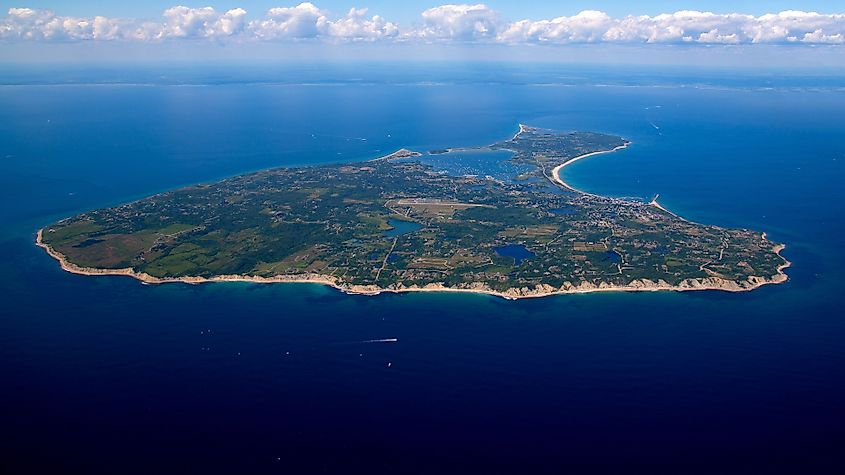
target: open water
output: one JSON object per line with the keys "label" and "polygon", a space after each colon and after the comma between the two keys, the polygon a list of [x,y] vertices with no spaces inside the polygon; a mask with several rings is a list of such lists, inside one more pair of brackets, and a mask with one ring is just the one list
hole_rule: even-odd
{"label": "open water", "polygon": [[[845,282],[843,245],[845,188],[845,75],[840,72],[620,70],[532,65],[370,65],[366,66],[289,65],[271,68],[179,67],[171,66],[62,68],[2,66],[0,100],[0,470],[6,473],[78,472],[83,473],[217,472],[254,473],[574,473],[604,471],[634,473],[834,473],[843,469],[842,448],[845,443]],[[565,179],[577,188],[594,193],[649,199],[659,192],[662,205],[694,221],[762,230],[787,245],[790,282],[738,295],[718,292],[572,295],[512,302],[481,295],[438,293],[352,297],[314,284],[254,285],[240,283],[150,286],[122,277],[85,277],[68,274],[32,243],[38,227],[82,211],[121,203],[171,188],[270,167],[362,160],[405,147],[423,150],[482,145],[510,137],[520,123],[562,130],[593,130],[621,135],[633,142],[629,149],[580,161],[565,170]],[[473,158],[458,170],[478,169],[478,156]]]}

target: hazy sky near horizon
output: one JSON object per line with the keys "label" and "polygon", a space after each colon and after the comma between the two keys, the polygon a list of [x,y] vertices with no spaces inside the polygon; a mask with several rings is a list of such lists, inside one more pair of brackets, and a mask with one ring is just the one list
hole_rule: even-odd
{"label": "hazy sky near horizon", "polygon": [[[788,10],[815,11],[821,13],[845,13],[845,4],[840,0],[642,0],[635,1],[626,0],[490,0],[482,2],[466,2],[471,3],[483,3],[512,20],[553,18],[574,15],[583,10],[600,10],[612,16],[643,15],[655,15],[683,10],[695,10],[719,13],[744,13],[756,16]],[[156,0],[132,1],[96,0],[1,0],[0,8],[4,11],[17,6],[38,9],[50,9],[60,15],[84,17],[105,16],[153,19],[157,17],[168,8],[179,5],[195,8],[210,7],[221,12],[240,7],[245,9],[250,16],[259,16],[274,7],[297,5],[299,1],[267,0]],[[445,4],[461,2],[437,1],[371,0],[313,0],[313,4],[336,15],[343,15],[351,8],[368,8],[370,12],[397,22],[408,23],[419,21],[421,11]]]}
{"label": "hazy sky near horizon", "polygon": [[[139,54],[149,58],[285,57],[374,57],[383,59],[425,57],[501,57],[501,48],[509,48],[506,54],[544,59],[577,56],[590,60],[660,62],[659,55],[695,63],[698,55],[706,62],[720,57],[712,51],[725,51],[728,59],[740,63],[764,60],[785,65],[817,61],[838,65],[845,49],[845,4],[840,0],[780,0],[760,1],[738,0],[659,1],[655,0],[539,1],[492,0],[484,3],[405,2],[384,0],[317,0],[310,2],[275,0],[150,0],[142,2],[118,2],[106,0],[25,0],[13,3],[4,0],[0,2],[0,60],[23,61],[88,58],[119,58]],[[600,51],[607,58],[590,58]],[[783,47],[764,49],[765,45]]]}

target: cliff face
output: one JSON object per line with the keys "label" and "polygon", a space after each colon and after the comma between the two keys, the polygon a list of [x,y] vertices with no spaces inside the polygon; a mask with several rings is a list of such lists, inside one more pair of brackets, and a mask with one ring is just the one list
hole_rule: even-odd
{"label": "cliff face", "polygon": [[737,282],[713,277],[700,279],[686,279],[675,286],[663,280],[653,281],[647,279],[635,280],[628,285],[620,286],[603,282],[596,284],[588,282],[582,282],[575,284],[568,282],[558,288],[544,283],[535,287],[522,287],[510,288],[504,291],[495,290],[481,283],[473,283],[451,287],[447,287],[442,284],[429,284],[425,286],[405,286],[401,284],[385,289],[380,289],[374,286],[360,287],[353,286],[346,289],[352,293],[376,293],[380,291],[397,292],[422,291],[463,291],[490,294],[512,299],[539,297],[563,294],[586,293],[605,291],[681,291],[704,290],[718,290],[734,292],[749,291],[764,285],[782,283],[788,279],[786,274],[779,273],[770,277],[750,276],[748,280]]}
{"label": "cliff face", "polygon": [[[474,282],[448,287],[441,283],[433,283],[422,286],[413,285],[407,286],[400,282],[384,288],[374,285],[349,285],[332,276],[310,273],[267,277],[244,275],[224,275],[208,277],[192,276],[169,278],[156,277],[130,268],[104,269],[81,267],[68,261],[62,254],[56,251],[42,241],[42,230],[38,231],[36,244],[46,250],[48,254],[59,262],[63,270],[77,274],[93,276],[101,275],[128,276],[150,284],[174,283],[178,282],[192,284],[215,282],[296,283],[315,283],[330,286],[350,294],[375,295],[386,292],[396,293],[425,291],[482,293],[510,299],[531,298],[563,294],[586,293],[605,291],[672,291],[717,290],[734,292],[749,291],[764,285],[787,282],[788,277],[783,271],[792,264],[784,258],[776,274],[768,277],[752,276],[742,281],[734,281],[713,277],[683,280],[678,285],[673,285],[663,280],[654,281],[646,279],[635,280],[624,286],[615,285],[603,282],[596,284],[584,281],[576,284],[566,282],[558,288],[544,283],[534,287],[516,287],[501,291],[493,289],[484,283]],[[779,255],[785,246],[778,245],[772,250]]]}

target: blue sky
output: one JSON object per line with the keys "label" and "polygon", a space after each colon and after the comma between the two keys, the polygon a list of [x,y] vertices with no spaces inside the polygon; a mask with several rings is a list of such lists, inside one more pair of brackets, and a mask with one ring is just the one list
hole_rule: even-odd
{"label": "blue sky", "polygon": [[[737,12],[758,15],[785,10],[817,11],[821,13],[840,13],[845,11],[845,3],[841,0],[696,0],[667,1],[653,0],[599,0],[595,1],[547,0],[536,1],[504,0],[489,0],[491,1],[467,3],[484,3],[500,12],[510,20],[552,18],[565,15],[573,15],[583,10],[601,10],[612,16],[641,15],[653,15],[680,10],[697,10],[721,13]],[[139,18],[155,18],[165,9],[177,5],[192,7],[210,6],[223,11],[238,7],[244,8],[252,16],[256,16],[273,7],[296,5],[300,1],[268,0],[219,1],[215,0],[153,0],[131,1],[99,0],[22,0],[10,1],[2,0],[0,4],[3,10],[13,7],[25,7],[50,9],[61,15],[76,16],[117,16]],[[461,3],[456,1],[356,0],[315,0],[311,2],[336,14],[342,14],[352,7],[368,7],[371,13],[381,15],[394,21],[407,23],[419,21],[420,11],[447,3]]]}

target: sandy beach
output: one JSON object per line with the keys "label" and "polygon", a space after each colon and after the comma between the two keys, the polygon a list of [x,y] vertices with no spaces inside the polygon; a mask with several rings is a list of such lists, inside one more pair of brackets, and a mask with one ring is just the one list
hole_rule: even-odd
{"label": "sandy beach", "polygon": [[[621,146],[616,147],[610,150],[593,152],[573,158],[553,169],[551,178],[553,182],[571,191],[581,194],[597,198],[608,199],[615,199],[589,193],[575,188],[565,182],[561,177],[561,172],[563,168],[577,161],[593,156],[615,152],[627,148],[632,142],[627,142]],[[667,209],[658,202],[659,193],[648,204],[680,220],[692,223],[685,218]],[[523,132],[521,128],[520,133]]]}
{"label": "sandy beach", "polygon": [[[630,141],[625,143],[610,150],[592,152],[572,158],[564,163],[553,168],[552,173],[552,181],[571,191],[582,194],[595,197],[601,197],[596,195],[579,190],[566,183],[560,176],[561,170],[565,167],[585,158],[593,156],[615,152],[626,148],[630,145]],[[523,132],[521,128],[520,133]]]}
{"label": "sandy beach", "polygon": [[[773,245],[772,250],[783,259],[784,263],[778,267],[776,275],[769,277],[750,276],[747,280],[739,282],[713,277],[683,280],[675,286],[663,280],[653,281],[646,279],[632,281],[630,284],[622,286],[605,283],[594,284],[587,282],[572,283],[566,282],[558,288],[545,284],[534,287],[510,288],[504,291],[495,290],[481,283],[471,283],[461,287],[447,287],[441,283],[433,283],[422,286],[398,284],[385,288],[372,285],[353,285],[340,282],[336,277],[319,274],[283,275],[269,277],[242,275],[223,275],[210,277],[194,276],[172,277],[157,277],[129,268],[105,269],[82,267],[68,261],[65,256],[42,241],[43,229],[39,229],[36,236],[36,244],[58,261],[62,269],[70,273],[89,276],[127,276],[148,284],[182,283],[189,284],[197,284],[217,282],[247,282],[264,284],[277,283],[305,283],[325,285],[349,294],[358,295],[377,295],[383,293],[429,292],[451,292],[484,294],[511,300],[573,294],[582,294],[598,292],[639,292],[717,290],[731,292],[741,292],[753,290],[764,285],[781,283],[787,281],[788,277],[783,271],[792,264],[779,254],[786,246],[782,244]],[[765,233],[760,237],[766,241]]]}

